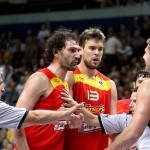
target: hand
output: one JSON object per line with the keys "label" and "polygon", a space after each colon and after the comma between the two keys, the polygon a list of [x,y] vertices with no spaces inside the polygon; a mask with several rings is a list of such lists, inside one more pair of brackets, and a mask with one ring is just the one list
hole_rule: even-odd
{"label": "hand", "polygon": [[70,120],[68,121],[67,126],[69,129],[78,128],[81,126],[84,121],[84,117],[82,113],[78,114],[80,115],[76,115],[74,114],[72,115]]}
{"label": "hand", "polygon": [[65,101],[64,106],[67,107],[71,107],[77,105],[78,103],[74,100],[66,89],[63,89],[61,93],[62,97],[60,98]]}
{"label": "hand", "polygon": [[[64,116],[61,118],[61,122],[62,120],[65,121],[66,121],[74,119],[75,117],[73,113],[76,112],[78,112],[83,106],[84,108],[84,103],[79,103],[81,104],[76,104],[76,105],[70,108],[66,108],[63,106],[61,106],[59,110],[58,110],[61,116]],[[78,116],[77,114],[76,116]],[[78,117],[77,118],[78,120]]]}

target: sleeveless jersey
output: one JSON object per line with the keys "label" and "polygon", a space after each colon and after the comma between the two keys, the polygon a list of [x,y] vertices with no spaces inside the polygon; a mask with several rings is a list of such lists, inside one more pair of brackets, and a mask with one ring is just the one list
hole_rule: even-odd
{"label": "sleeveless jersey", "polygon": [[[82,74],[78,67],[77,67],[75,71],[74,72],[74,78],[73,95],[74,99],[79,103],[81,102],[85,102],[85,108],[87,109],[94,114],[98,115],[102,113],[110,114],[110,99],[111,95],[110,88],[111,88],[110,81],[108,78],[99,72],[97,72],[97,74],[95,78],[91,80]],[[84,122],[81,127],[78,129],[71,129],[73,130],[68,129],[66,130],[65,145],[65,150],[103,150],[107,147],[108,143],[108,135],[106,135],[102,134],[102,131],[100,127],[95,127],[87,125]]]}
{"label": "sleeveless jersey", "polygon": [[[27,140],[30,150],[63,150],[64,144],[64,137],[65,133],[64,130],[64,126],[56,126],[49,124],[45,125],[35,126],[25,128],[25,131]],[[68,87],[67,83],[58,78],[51,72],[46,68],[39,70],[39,72],[43,72],[49,79],[50,84],[53,86],[53,90],[49,96],[48,97],[41,100],[35,105],[34,110],[40,109],[47,110],[58,110],[62,104],[63,102],[63,100],[61,100],[61,96],[60,93],[64,88],[68,88]]]}

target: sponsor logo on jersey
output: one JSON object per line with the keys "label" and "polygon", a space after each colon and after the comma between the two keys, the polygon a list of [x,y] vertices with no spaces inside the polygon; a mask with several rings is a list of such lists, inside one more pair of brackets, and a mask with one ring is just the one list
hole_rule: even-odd
{"label": "sponsor logo on jersey", "polygon": [[102,127],[91,126],[84,123],[83,123],[79,129],[78,127],[78,131],[79,133],[92,132],[98,130],[102,129],[100,128]]}
{"label": "sponsor logo on jersey", "polygon": [[54,127],[54,131],[63,131],[65,129],[65,125],[55,125]]}
{"label": "sponsor logo on jersey", "polygon": [[92,113],[97,114],[104,113],[105,111],[105,106],[102,104],[98,106],[91,106],[91,104],[85,104],[85,106],[84,107],[89,111]]}
{"label": "sponsor logo on jersey", "polygon": [[[102,104],[98,106],[91,106],[91,104],[86,104],[84,107],[89,111],[94,114],[97,115],[101,114],[99,113],[104,113],[105,111],[105,106]],[[101,127],[91,126],[84,123],[83,123],[79,129],[78,127],[78,131],[79,133],[92,132],[97,130],[101,130]]]}

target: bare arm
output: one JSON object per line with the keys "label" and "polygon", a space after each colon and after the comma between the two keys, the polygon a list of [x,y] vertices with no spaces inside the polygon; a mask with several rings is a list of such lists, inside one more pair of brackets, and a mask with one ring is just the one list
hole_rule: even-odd
{"label": "bare arm", "polygon": [[117,96],[117,91],[116,86],[114,81],[110,80],[111,84],[111,103],[110,110],[110,114],[116,114],[116,110]]}
{"label": "bare arm", "polygon": [[[117,91],[115,82],[112,80],[110,80],[111,84],[111,96],[110,111],[111,116],[112,115],[116,114],[116,110],[117,96]],[[109,135],[110,140],[109,138],[109,144],[111,144],[115,139],[118,135],[119,134],[112,134],[114,135]]]}
{"label": "bare arm", "polygon": [[[50,88],[49,87],[49,85],[47,77],[41,73],[33,73],[35,74],[31,75],[27,81],[23,91],[20,96],[18,101],[16,107],[22,107],[27,109],[28,110],[32,110],[38,101],[40,97],[46,93],[46,89]],[[29,150],[28,144],[27,143],[25,134],[23,129],[19,129],[15,130],[14,128],[13,133],[14,140],[19,150]]]}
{"label": "bare arm", "polygon": [[137,92],[137,100],[136,109],[132,119],[129,125],[122,133],[108,148],[108,150],[119,150],[127,148],[131,146],[136,142],[143,132],[150,119],[150,92],[148,91],[150,88],[150,80],[149,80],[142,82]]}
{"label": "bare arm", "polygon": [[61,124],[66,123],[60,120],[66,120],[64,119],[68,120],[72,114],[74,112],[78,109],[84,106],[82,102],[82,104],[78,104],[70,108],[66,109],[63,111],[57,111],[41,110],[35,110],[31,111],[31,109],[28,114],[28,115],[24,121],[23,125],[21,126],[24,127],[25,127],[33,125],[40,125],[44,124],[57,123]]}

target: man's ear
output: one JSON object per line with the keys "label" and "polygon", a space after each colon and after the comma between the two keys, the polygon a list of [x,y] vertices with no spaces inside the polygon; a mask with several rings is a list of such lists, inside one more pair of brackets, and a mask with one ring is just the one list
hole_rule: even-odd
{"label": "man's ear", "polygon": [[53,54],[56,58],[58,55],[58,49],[54,48],[53,50]]}

